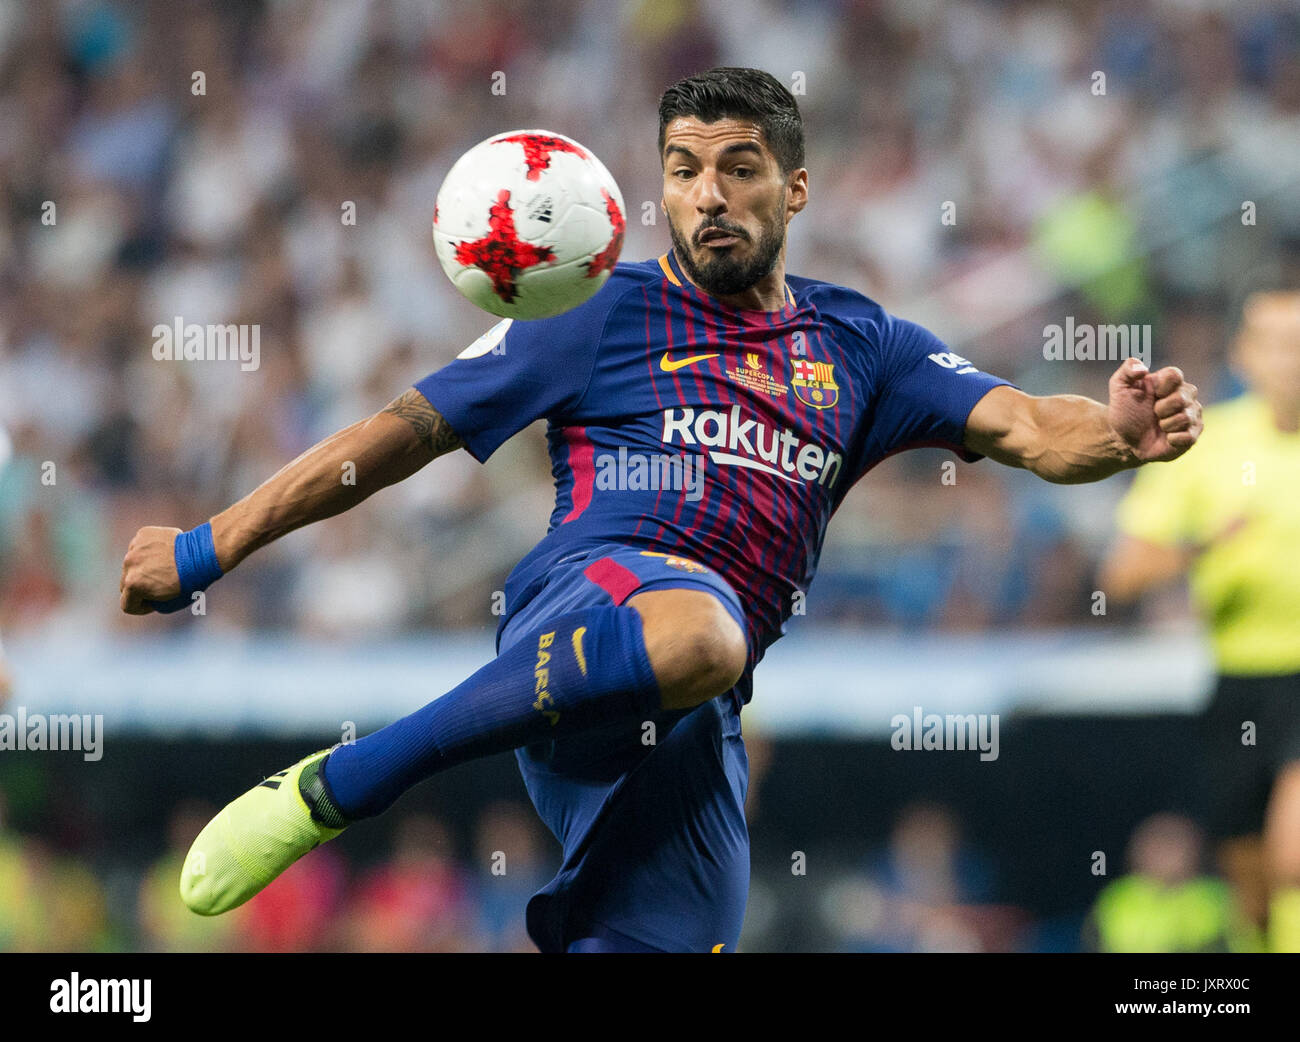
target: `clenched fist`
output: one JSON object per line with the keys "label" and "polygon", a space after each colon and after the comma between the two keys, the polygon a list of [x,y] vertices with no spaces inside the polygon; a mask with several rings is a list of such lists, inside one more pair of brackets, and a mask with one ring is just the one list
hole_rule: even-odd
{"label": "clenched fist", "polygon": [[182,529],[169,527],[147,526],[139,530],[131,540],[124,559],[120,586],[121,596],[121,608],[126,614],[145,615],[155,610],[145,602],[163,602],[178,596],[182,590],[175,560],[175,541]]}
{"label": "clenched fist", "polygon": [[1128,358],[1110,378],[1108,418],[1113,429],[1141,462],[1168,461],[1182,455],[1196,442],[1203,428],[1201,403],[1197,400],[1197,388],[1186,381],[1181,370],[1171,365],[1151,373],[1138,359]]}

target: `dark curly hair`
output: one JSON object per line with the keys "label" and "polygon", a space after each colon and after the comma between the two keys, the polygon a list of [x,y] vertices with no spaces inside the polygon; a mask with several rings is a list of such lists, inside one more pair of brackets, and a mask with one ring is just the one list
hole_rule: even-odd
{"label": "dark curly hair", "polygon": [[769,148],[779,163],[783,173],[788,173],[804,165],[804,139],[802,119],[795,98],[783,84],[770,74],[758,69],[737,67],[719,67],[676,82],[663,93],[659,106],[659,149],[662,157],[667,126],[674,119],[688,115],[709,124],[724,118],[748,119],[758,125]]}

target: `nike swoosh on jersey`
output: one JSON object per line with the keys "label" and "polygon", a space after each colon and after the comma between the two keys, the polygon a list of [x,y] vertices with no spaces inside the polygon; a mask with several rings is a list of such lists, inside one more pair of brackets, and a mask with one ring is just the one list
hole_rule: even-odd
{"label": "nike swoosh on jersey", "polygon": [[671,372],[694,363],[705,360],[718,357],[717,353],[691,356],[677,360],[671,360],[669,353],[665,353],[662,357],[660,363],[660,368],[666,372]]}

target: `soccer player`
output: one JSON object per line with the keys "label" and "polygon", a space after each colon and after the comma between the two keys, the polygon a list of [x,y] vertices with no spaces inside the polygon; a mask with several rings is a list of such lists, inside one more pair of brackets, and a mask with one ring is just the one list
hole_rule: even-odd
{"label": "soccer player", "polygon": [[[236,798],[197,838],[180,885],[194,911],[216,915],[247,900],[300,856],[357,820],[383,812],[406,788],[456,763],[512,748],[537,811],[564,847],[562,868],[528,905],[527,927],[541,951],[735,951],[749,880],[749,842],[743,811],[748,772],[739,716],[752,691],[751,673],[813,577],[828,520],[852,484],[884,456],[914,446],[943,444],[968,461],[985,455],[1057,482],[1085,482],[1187,451],[1202,427],[1195,389],[1173,368],[1152,372],[1130,359],[1111,377],[1109,405],[1076,396],[1032,397],[948,351],[936,337],[851,290],[785,273],[785,230],[810,197],[800,114],[789,90],[760,70],[721,68],[677,82],[660,99],[659,143],[672,250],[655,260],[621,265],[591,301],[554,319],[501,324],[380,412],[318,444],[244,499],[190,532],[148,526],[134,536],[124,562],[120,603],[129,614],[178,606],[265,543],[339,512],[460,447],[480,461],[532,421],[545,416],[557,496],[548,533],[507,580],[496,658],[452,691],[370,736],[308,757]],[[338,480],[344,460],[356,463],[356,485]]]}
{"label": "soccer player", "polygon": [[1118,511],[1120,536],[1102,568],[1101,586],[1117,604],[1188,575],[1195,603],[1208,624],[1218,674],[1215,692],[1204,716],[1211,802],[1209,828],[1218,845],[1219,865],[1233,887],[1243,917],[1262,932],[1257,940],[1239,939],[1237,945],[1300,952],[1300,494],[1300,291],[1251,294],[1244,305],[1242,326],[1234,344],[1234,361],[1250,388],[1247,394],[1209,408],[1210,432],[1196,452],[1170,466],[1141,471]]}

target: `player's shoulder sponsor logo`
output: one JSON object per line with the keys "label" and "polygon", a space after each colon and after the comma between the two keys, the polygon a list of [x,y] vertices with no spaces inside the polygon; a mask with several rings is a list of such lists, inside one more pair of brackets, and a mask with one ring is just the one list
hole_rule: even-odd
{"label": "player's shoulder sponsor logo", "polygon": [[818,409],[827,409],[836,405],[839,397],[839,387],[835,379],[833,364],[800,357],[791,357],[791,387],[797,399],[806,405]]}
{"label": "player's shoulder sponsor logo", "polygon": [[728,379],[752,390],[767,394],[774,397],[784,397],[787,393],[788,387],[772,375],[759,351],[750,351],[743,354],[740,365],[734,366],[727,370]]}
{"label": "player's shoulder sponsor logo", "polygon": [[976,367],[967,359],[951,351],[931,353],[927,356],[929,360],[946,369],[955,370],[957,374],[961,375],[978,371]]}

